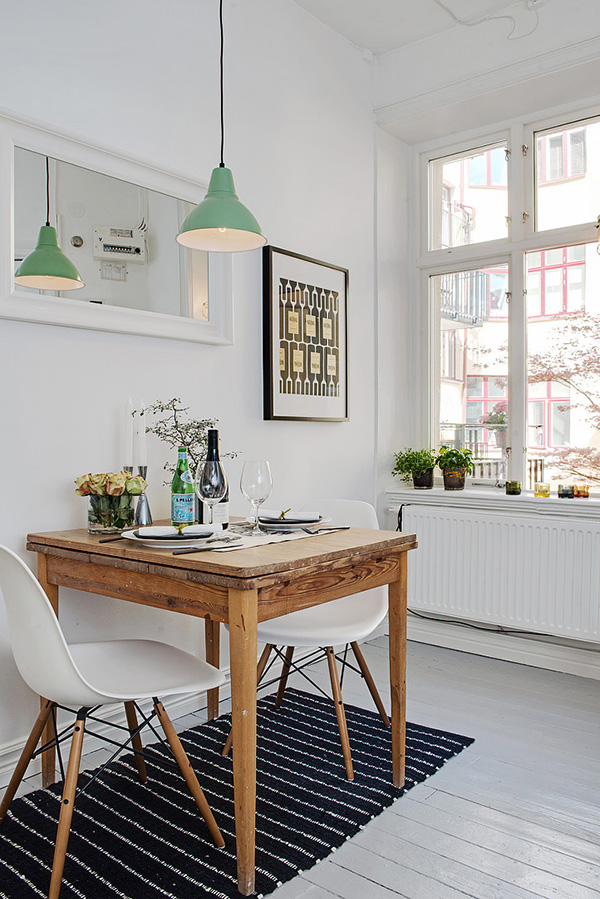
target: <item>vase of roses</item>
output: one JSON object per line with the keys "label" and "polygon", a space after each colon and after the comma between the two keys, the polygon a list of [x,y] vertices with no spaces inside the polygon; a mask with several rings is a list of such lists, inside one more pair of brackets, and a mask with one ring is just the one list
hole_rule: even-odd
{"label": "vase of roses", "polygon": [[141,476],[133,476],[127,472],[122,471],[117,473],[112,472],[94,474],[90,473],[80,476],[75,481],[77,495],[88,496],[88,532],[94,534],[104,534],[119,533],[133,525],[134,517],[134,497],[142,494],[148,484]]}

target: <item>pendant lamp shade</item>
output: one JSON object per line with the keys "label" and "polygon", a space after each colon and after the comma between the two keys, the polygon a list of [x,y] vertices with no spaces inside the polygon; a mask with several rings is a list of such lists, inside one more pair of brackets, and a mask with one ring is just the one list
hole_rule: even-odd
{"label": "pendant lamp shade", "polygon": [[176,240],[185,247],[211,252],[242,252],[256,249],[265,245],[267,241],[257,221],[252,214],[239,200],[236,193],[231,170],[224,165],[224,47],[223,0],[219,0],[220,50],[220,107],[221,129],[221,153],[219,166],[213,169],[207,193],[203,201],[195,207],[185,220]]}
{"label": "pendant lamp shade", "polygon": [[62,291],[81,288],[84,284],[75,266],[63,253],[58,244],[56,229],[49,225],[43,225],[40,230],[36,247],[21,263],[17,269],[14,278],[16,283],[23,286],[41,290]]}
{"label": "pendant lamp shade", "polygon": [[184,221],[181,231],[177,236],[177,241],[188,248],[214,252],[238,252],[256,249],[267,243],[257,221],[252,214],[239,200],[236,193],[232,174],[229,168],[221,166],[215,168],[212,173],[207,194],[202,202],[194,208]]}

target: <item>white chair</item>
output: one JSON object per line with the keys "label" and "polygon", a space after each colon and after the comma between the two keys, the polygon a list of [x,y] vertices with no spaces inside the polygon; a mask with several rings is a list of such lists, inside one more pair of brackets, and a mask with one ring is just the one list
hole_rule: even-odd
{"label": "white chair", "polygon": [[[145,783],[146,772],[140,736],[141,729],[157,715],[177,762],[216,845],[222,848],[224,841],[182,745],[158,696],[173,693],[194,693],[223,685],[225,679],[220,671],[190,654],[167,644],[144,640],[118,640],[67,644],[53,609],[38,581],[20,558],[8,548],[0,546],[0,585],[6,605],[13,655],[22,677],[35,693],[47,698],[27,741],[0,806],[0,823],[4,818],[32,757],[62,742],[63,736],[57,737],[55,712],[57,707],[77,712],[61,804],[48,899],[57,899],[60,890],[75,798],[86,718],[94,714],[98,706],[124,702],[126,710],[128,738],[121,748],[132,746],[137,763],[139,778]],[[153,712],[143,716],[145,722],[138,728],[135,700],[153,699]],[[55,739],[34,753],[48,721],[54,722]]]}
{"label": "white chair", "polygon": [[[257,678],[259,683],[267,669],[267,663],[273,650],[283,661],[275,707],[280,708],[290,669],[302,670],[299,666],[294,666],[292,660],[295,647],[321,647],[326,654],[347,779],[353,779],[353,767],[334,645],[350,644],[359,667],[385,726],[389,728],[390,722],[372,676],[358,644],[372,633],[386,616],[388,605],[386,587],[379,587],[297,611],[258,624],[258,640],[266,644],[258,664]],[[375,509],[368,503],[350,500],[326,500],[305,505],[301,511],[307,515],[317,514],[331,518],[330,524],[349,525],[356,528],[379,529]],[[223,750],[225,756],[233,745],[231,732]],[[281,650],[287,646],[285,656]],[[342,664],[348,664],[343,656]]]}

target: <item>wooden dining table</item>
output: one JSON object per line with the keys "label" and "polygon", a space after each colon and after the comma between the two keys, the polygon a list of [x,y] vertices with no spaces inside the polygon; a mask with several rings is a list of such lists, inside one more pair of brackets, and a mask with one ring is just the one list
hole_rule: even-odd
{"label": "wooden dining table", "polygon": [[[415,534],[354,528],[228,552],[206,551],[176,556],[170,550],[148,548],[128,540],[104,543],[83,529],[29,534],[27,548],[38,555],[38,578],[58,616],[60,587],[68,587],[204,619],[206,660],[219,667],[220,623],[229,625],[232,718],[234,743],[233,766],[238,888],[243,896],[253,893],[255,872],[257,622],[375,587],[389,585],[389,671],[390,675],[393,782],[398,788],[404,784],[406,676],[407,552],[417,546]],[[51,749],[43,755],[44,786],[54,782],[56,763]],[[208,717],[218,716],[218,689],[208,692]]]}

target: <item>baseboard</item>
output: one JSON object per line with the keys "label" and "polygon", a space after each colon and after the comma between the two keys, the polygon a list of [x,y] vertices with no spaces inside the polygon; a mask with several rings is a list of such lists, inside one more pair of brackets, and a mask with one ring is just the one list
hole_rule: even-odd
{"label": "baseboard", "polygon": [[[196,694],[170,697],[165,699],[165,706],[172,721],[189,714],[202,712],[206,707],[206,692]],[[22,751],[26,735],[19,739],[0,746],[0,787],[5,787],[8,783]],[[116,738],[111,725],[117,724],[122,725],[126,724],[124,708],[121,704],[109,707],[106,712],[101,713],[106,723],[93,722],[94,733]],[[86,755],[99,749],[108,747],[106,743],[92,733],[88,733],[85,738],[84,751]],[[27,777],[41,772],[41,762],[39,758],[32,762],[27,770]],[[220,690],[220,699],[227,701],[230,697],[230,685],[228,681]],[[140,702],[140,707],[145,711],[150,711],[152,701]],[[150,742],[154,740],[153,735],[151,740],[146,735],[143,740]]]}
{"label": "baseboard", "polygon": [[517,636],[489,630],[475,630],[468,626],[458,624],[451,624],[409,616],[408,625],[408,639],[417,642],[425,643],[498,659],[600,680],[600,654],[595,644],[590,644],[589,648],[579,645],[575,646],[558,640],[525,636]]}

